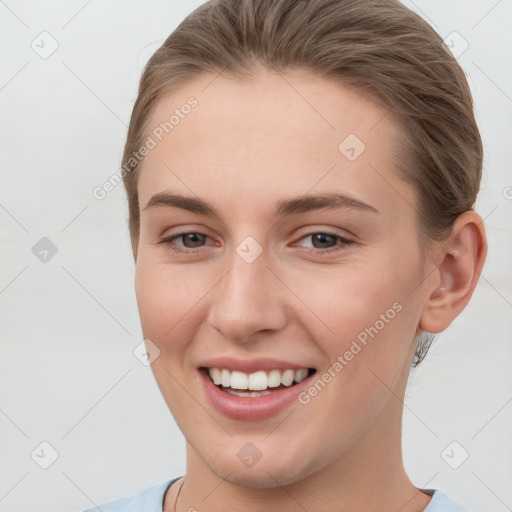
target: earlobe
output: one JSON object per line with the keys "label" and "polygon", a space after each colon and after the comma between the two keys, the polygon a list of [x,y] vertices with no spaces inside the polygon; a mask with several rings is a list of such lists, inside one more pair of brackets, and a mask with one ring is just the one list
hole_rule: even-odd
{"label": "earlobe", "polygon": [[426,332],[438,333],[446,329],[461,312],[470,300],[479,278],[485,259],[487,251],[487,244],[483,220],[475,211],[469,211],[460,215],[454,222],[452,231],[446,240],[442,242],[441,262],[432,274],[425,286],[431,286],[420,319],[420,328]]}

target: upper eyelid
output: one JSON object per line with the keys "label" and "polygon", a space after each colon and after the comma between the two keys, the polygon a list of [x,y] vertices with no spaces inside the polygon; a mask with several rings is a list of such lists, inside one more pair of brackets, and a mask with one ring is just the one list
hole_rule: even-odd
{"label": "upper eyelid", "polygon": [[[342,238],[352,237],[355,239],[359,238],[355,233],[346,228],[331,226],[326,228],[318,227],[317,228],[313,227],[303,228],[308,230],[300,235],[299,238],[313,234],[323,233],[328,234],[334,236],[338,236]],[[200,234],[213,238],[205,231],[210,231],[209,228],[201,227],[199,228],[195,228],[183,229],[179,232],[175,234],[167,236],[162,236],[159,238],[165,238],[169,239],[171,238],[178,237],[185,234],[194,233]],[[348,235],[337,233],[336,230],[341,230]]]}
{"label": "upper eyelid", "polygon": [[[356,241],[343,235],[338,234],[327,230],[323,230],[318,230],[309,231],[300,235],[293,244],[296,244],[305,238],[310,237],[317,234],[324,234],[330,236],[339,240],[343,242],[348,242],[353,243]],[[160,240],[162,242],[174,242],[174,240],[179,239],[185,235],[190,234],[199,234],[211,240],[214,239],[207,234],[198,230],[191,230],[189,231],[183,231],[179,233],[166,237],[161,237]],[[189,248],[185,247],[185,249],[196,250],[193,248]],[[199,247],[195,249],[200,249],[203,247]]]}
{"label": "upper eyelid", "polygon": [[209,239],[212,240],[214,239],[211,237],[206,233],[196,230],[193,230],[189,231],[183,231],[179,233],[167,236],[160,237],[160,241],[169,241],[167,242],[173,241],[177,239],[179,239],[188,234],[198,234],[204,236]]}
{"label": "upper eyelid", "polygon": [[[302,235],[298,238],[296,242],[293,243],[293,247],[294,246],[305,238],[313,236],[317,234],[323,234],[335,238],[336,242],[341,241],[341,243],[350,244],[356,243],[354,239],[338,234],[325,231],[312,231],[314,232],[309,232]],[[321,249],[313,249],[317,250],[321,252],[325,252],[334,248],[329,248],[324,251]]]}

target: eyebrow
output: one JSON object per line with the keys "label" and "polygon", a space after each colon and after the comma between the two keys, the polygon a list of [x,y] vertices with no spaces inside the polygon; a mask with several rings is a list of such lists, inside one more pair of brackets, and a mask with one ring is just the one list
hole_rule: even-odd
{"label": "eyebrow", "polygon": [[[345,194],[333,193],[323,193],[279,200],[275,205],[274,212],[274,216],[282,216],[305,213],[321,209],[352,209],[379,213],[377,209],[370,205],[364,202]],[[161,192],[153,195],[144,208],[146,210],[156,207],[170,207],[179,208],[190,212],[221,219],[221,215],[211,204],[197,197],[186,196],[164,192]]]}

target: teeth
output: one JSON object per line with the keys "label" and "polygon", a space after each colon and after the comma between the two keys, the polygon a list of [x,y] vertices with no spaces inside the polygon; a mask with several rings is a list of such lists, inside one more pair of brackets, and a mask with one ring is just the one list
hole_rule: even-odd
{"label": "teeth", "polygon": [[270,371],[267,379],[267,383],[268,387],[278,387],[281,383],[281,371],[276,369],[277,370],[272,370]]}
{"label": "teeth", "polygon": [[283,372],[283,373],[281,377],[281,383],[286,386],[291,386],[294,380],[295,374],[294,370],[288,369]]}
{"label": "teeth", "polygon": [[299,370],[287,369],[283,371],[276,369],[268,372],[264,371],[259,371],[249,374],[243,372],[235,371],[231,372],[226,369],[212,368],[208,368],[209,374],[215,385],[220,385],[234,389],[243,390],[262,391],[268,388],[274,388],[283,385],[289,387],[294,383],[298,383],[305,379],[308,375],[308,369],[304,368]]}
{"label": "teeth", "polygon": [[226,389],[225,392],[229,394],[234,396],[247,397],[256,397],[263,396],[273,393],[270,391],[263,391],[259,392],[255,391],[242,391],[238,392],[231,389]]}
{"label": "teeth", "polygon": [[[235,389],[248,389],[248,378],[247,374],[241,372],[235,371],[231,373],[230,386]],[[223,373],[224,375],[224,371],[228,371],[223,369]]]}
{"label": "teeth", "polygon": [[[257,391],[264,390],[269,386],[267,385],[268,379],[265,371],[259,371],[254,373],[253,373],[248,376],[248,380],[247,389],[253,390]],[[232,384],[233,382],[233,376],[235,372],[233,372],[232,377]],[[236,389],[236,386],[231,386]],[[247,388],[239,388],[241,389],[245,389]],[[244,376],[247,374],[243,374]]]}
{"label": "teeth", "polygon": [[221,384],[226,387],[227,387],[230,385],[231,379],[230,373],[228,370],[224,370],[224,368],[221,372]]}

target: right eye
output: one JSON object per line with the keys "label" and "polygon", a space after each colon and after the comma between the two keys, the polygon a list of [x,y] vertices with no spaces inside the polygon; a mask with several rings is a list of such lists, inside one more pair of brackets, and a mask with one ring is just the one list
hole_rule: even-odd
{"label": "right eye", "polygon": [[[197,232],[184,232],[178,234],[171,237],[161,238],[158,243],[161,244],[169,248],[174,251],[179,252],[193,252],[194,248],[202,247],[201,243],[205,241],[205,239],[210,238],[206,234]],[[177,244],[173,241],[180,239],[185,243],[183,245]],[[180,246],[186,249],[179,248]],[[185,245],[189,243],[192,245]]]}

